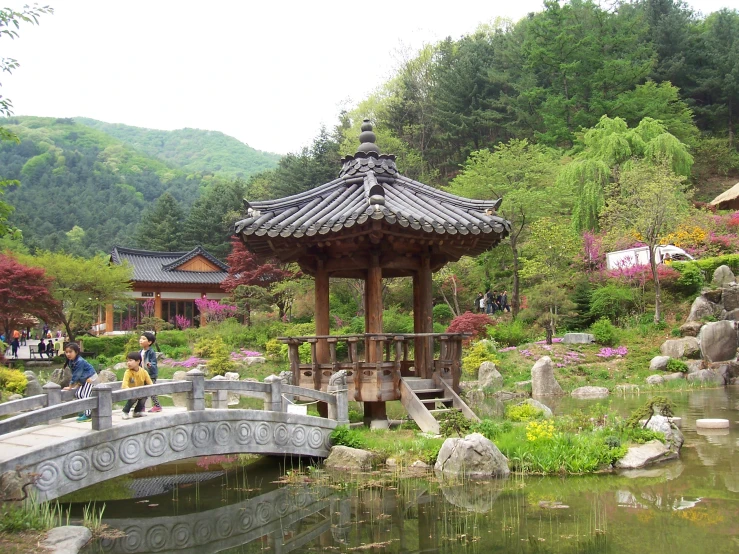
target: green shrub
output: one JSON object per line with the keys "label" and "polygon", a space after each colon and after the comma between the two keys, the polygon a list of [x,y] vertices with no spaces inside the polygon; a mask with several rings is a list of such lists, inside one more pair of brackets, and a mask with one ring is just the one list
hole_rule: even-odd
{"label": "green shrub", "polygon": [[450,307],[446,304],[438,304],[433,307],[433,319],[434,323],[440,323],[445,325],[445,328],[450,323],[454,316],[454,314]]}
{"label": "green shrub", "polygon": [[165,345],[172,347],[179,347],[188,346],[188,340],[185,332],[177,330],[166,330],[158,333],[156,337],[157,339],[156,343],[161,347]]}
{"label": "green shrub", "polygon": [[396,333],[400,334],[407,333],[413,333],[414,329],[414,323],[413,316],[410,314],[401,312],[399,306],[391,306],[383,311],[383,331],[386,333]]}
{"label": "green shrub", "polygon": [[192,350],[186,345],[175,347],[167,345],[163,345],[158,348],[165,356],[174,360],[180,360],[184,359],[188,357],[192,354]]}
{"label": "green shrub", "polygon": [[688,294],[693,294],[699,292],[704,284],[704,272],[697,265],[690,263],[680,264],[676,268],[680,274],[677,280],[677,284],[683,293]]}
{"label": "green shrub", "polygon": [[441,414],[441,416],[437,419],[439,420],[440,434],[445,437],[449,437],[453,436],[460,437],[467,435],[471,427],[471,421],[461,412],[456,410]]}
{"label": "green shrub", "polygon": [[490,340],[482,340],[472,344],[467,353],[462,360],[462,369],[465,376],[470,379],[475,379],[480,365],[485,361],[489,361],[498,364],[500,363],[496,355],[497,350],[495,342]]}
{"label": "green shrub", "polygon": [[602,317],[591,326],[590,330],[594,337],[597,343],[606,346],[613,346],[618,342],[619,338],[618,330],[607,317]]}
{"label": "green shrub", "polygon": [[615,323],[621,320],[634,310],[636,305],[636,299],[634,294],[634,290],[629,287],[612,284],[608,284],[593,291],[590,300],[590,313],[595,318],[606,318]]}
{"label": "green shrub", "polygon": [[83,337],[83,343],[84,349],[109,358],[123,353],[127,353],[126,346],[129,341],[132,337],[136,339],[136,349],[138,349],[138,335],[128,334],[120,335],[96,337]]}
{"label": "green shrub", "polygon": [[4,367],[0,367],[0,388],[14,394],[24,394],[27,384],[27,379],[21,371]]}
{"label": "green shrub", "polygon": [[206,338],[202,339],[196,343],[193,351],[195,356],[204,358],[208,358],[227,350],[225,343],[220,337],[215,337],[213,338]]}
{"label": "green shrub", "polygon": [[517,346],[529,342],[531,338],[527,328],[522,321],[517,319],[510,321],[498,323],[495,327],[491,328],[490,335],[495,339],[497,343],[503,346]]}
{"label": "green shrub", "polygon": [[347,426],[339,426],[332,432],[330,437],[332,445],[348,446],[347,447],[362,449],[366,447],[366,443],[361,433],[361,432],[352,429]]}
{"label": "green shrub", "polygon": [[735,274],[739,273],[739,254],[729,254],[725,255],[684,262],[673,262],[672,267],[682,274],[688,266],[693,266],[704,272],[705,282],[711,282],[715,270],[722,265],[727,265]]}
{"label": "green shrub", "polygon": [[279,361],[287,361],[287,346],[276,339],[270,339],[265,346],[265,353],[268,358]]}
{"label": "green shrub", "polygon": [[312,361],[312,351],[310,343],[303,343],[298,347],[300,362],[304,364],[311,363]]}
{"label": "green shrub", "polygon": [[351,423],[355,423],[363,421],[364,415],[362,411],[358,409],[354,408],[349,408],[348,413],[348,418]]}
{"label": "green shrub", "polygon": [[672,358],[667,362],[666,370],[672,373],[680,372],[681,373],[688,373],[688,367],[686,363],[682,361],[677,359]]}
{"label": "green shrub", "polygon": [[19,505],[5,504],[0,511],[0,533],[11,533],[32,530],[44,531],[53,527],[64,525],[62,515],[63,510],[57,502],[47,502],[41,503],[31,497],[28,501]]}
{"label": "green shrub", "polygon": [[544,412],[541,410],[527,403],[524,403],[516,405],[509,405],[506,407],[505,414],[506,418],[514,422],[525,421],[529,421],[533,419],[539,419],[544,416]]}
{"label": "green shrub", "polygon": [[470,431],[482,434],[484,436],[493,442],[501,433],[509,432],[512,428],[512,424],[510,421],[498,422],[488,419],[484,419],[479,422],[474,422],[471,426]]}
{"label": "green shrub", "polygon": [[227,352],[226,355],[218,354],[214,356],[208,361],[206,366],[209,373],[214,376],[217,375],[225,375],[225,373],[233,371],[235,368],[235,364],[231,359]]}

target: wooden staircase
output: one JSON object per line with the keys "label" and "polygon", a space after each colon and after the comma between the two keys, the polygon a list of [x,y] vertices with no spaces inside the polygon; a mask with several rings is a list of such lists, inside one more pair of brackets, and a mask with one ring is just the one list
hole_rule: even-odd
{"label": "wooden staircase", "polygon": [[436,415],[456,411],[463,413],[470,420],[479,421],[479,419],[454,391],[448,383],[435,374],[433,379],[425,379],[413,377],[400,377],[400,399],[403,406],[422,431],[429,433],[438,434],[440,430]]}

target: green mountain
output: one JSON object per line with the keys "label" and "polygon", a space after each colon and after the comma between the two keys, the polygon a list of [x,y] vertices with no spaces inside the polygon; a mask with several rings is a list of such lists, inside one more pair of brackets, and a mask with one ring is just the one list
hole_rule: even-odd
{"label": "green mountain", "polygon": [[4,199],[16,208],[10,222],[22,230],[25,242],[29,247],[56,250],[62,249],[86,256],[100,251],[109,252],[114,244],[131,245],[133,234],[145,211],[165,192],[169,192],[185,211],[206,191],[225,178],[181,169],[133,148],[122,141],[100,130],[66,119],[31,117],[14,117],[0,121],[0,125],[19,137],[20,142],[0,141],[0,177],[17,180],[22,184],[9,188]]}
{"label": "green mountain", "polygon": [[173,131],[156,130],[103,122],[88,118],[78,117],[75,121],[103,132],[117,139],[128,146],[190,172],[213,173],[234,178],[244,178],[276,167],[281,155],[259,151],[235,139],[220,132],[186,128]]}

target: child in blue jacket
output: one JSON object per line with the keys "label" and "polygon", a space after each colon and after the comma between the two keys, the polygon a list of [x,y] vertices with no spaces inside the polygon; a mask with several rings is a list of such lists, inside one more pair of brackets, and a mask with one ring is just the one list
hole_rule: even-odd
{"label": "child in blue jacket", "polygon": [[[80,348],[77,343],[71,342],[65,348],[65,355],[67,359],[67,364],[70,368],[72,375],[69,387],[66,387],[62,390],[76,390],[76,398],[81,399],[88,398],[91,394],[92,388],[97,380],[98,376],[94,368],[85,359],[80,356]],[[77,422],[85,422],[91,420],[91,410],[87,410],[78,416]]]}

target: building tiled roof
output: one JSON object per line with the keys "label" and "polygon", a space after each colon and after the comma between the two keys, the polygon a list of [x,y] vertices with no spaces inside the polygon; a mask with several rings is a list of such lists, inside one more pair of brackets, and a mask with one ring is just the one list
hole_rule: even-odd
{"label": "building tiled roof", "polygon": [[[184,252],[159,252],[126,248],[115,246],[110,257],[112,262],[118,264],[128,261],[134,268],[134,281],[186,284],[220,284],[228,274],[228,266],[207,252],[199,246],[190,251]],[[202,256],[221,269],[219,271],[203,272],[178,270],[177,268],[198,255]]]}

